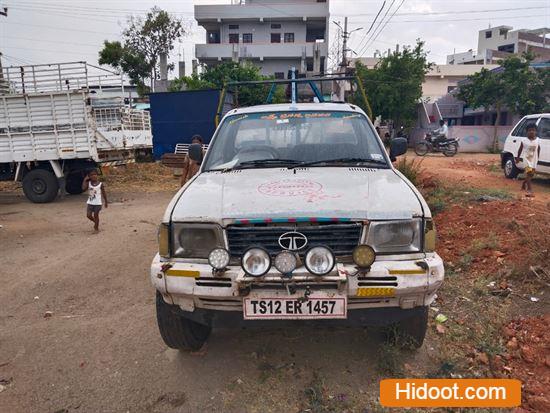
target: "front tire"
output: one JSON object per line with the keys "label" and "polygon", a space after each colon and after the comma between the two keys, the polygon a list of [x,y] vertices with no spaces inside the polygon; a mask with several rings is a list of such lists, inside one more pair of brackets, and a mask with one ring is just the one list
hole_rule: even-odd
{"label": "front tire", "polygon": [[57,196],[59,189],[59,184],[57,178],[53,172],[45,169],[33,169],[24,176],[22,183],[24,194],[32,203],[47,203],[53,201]]}
{"label": "front tire", "polygon": [[448,157],[452,157],[455,156],[458,151],[458,145],[456,144],[448,144],[443,151],[443,154]]}
{"label": "front tire", "polygon": [[511,179],[515,179],[520,174],[521,170],[517,168],[517,167],[512,156],[508,156],[505,161],[504,164],[504,173],[506,178]]}
{"label": "front tire", "polygon": [[178,314],[176,306],[170,305],[165,302],[161,294],[157,290],[156,295],[156,302],[157,322],[161,336],[166,345],[171,348],[183,350],[191,350],[195,351],[201,349],[208,339],[211,332],[211,327],[206,325],[201,324],[188,319]]}
{"label": "front tire", "polygon": [[430,152],[430,148],[428,144],[425,142],[418,142],[415,146],[415,153],[419,156],[424,156],[428,153]]}
{"label": "front tire", "polygon": [[419,349],[422,345],[426,334],[428,323],[428,306],[418,308],[416,307],[414,315],[399,322],[390,327],[390,342],[404,348]]}

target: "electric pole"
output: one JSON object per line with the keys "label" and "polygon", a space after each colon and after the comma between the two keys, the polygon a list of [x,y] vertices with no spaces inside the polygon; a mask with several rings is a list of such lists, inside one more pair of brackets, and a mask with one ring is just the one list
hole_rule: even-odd
{"label": "electric pole", "polygon": [[364,29],[361,27],[348,32],[348,17],[345,17],[344,22],[344,27],[342,28],[339,22],[333,22],[338,26],[342,32],[342,60],[340,64],[344,71],[344,73],[349,63],[347,56],[347,52],[352,49],[348,49],[348,40],[353,32],[358,31]]}

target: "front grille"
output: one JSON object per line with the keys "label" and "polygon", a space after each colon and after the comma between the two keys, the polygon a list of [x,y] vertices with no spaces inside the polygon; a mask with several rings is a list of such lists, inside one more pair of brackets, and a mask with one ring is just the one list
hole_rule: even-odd
{"label": "front grille", "polygon": [[305,235],[308,240],[307,246],[299,253],[304,253],[309,248],[316,246],[326,246],[330,248],[336,256],[350,256],[354,247],[359,244],[361,236],[362,225],[359,223],[351,223],[347,224],[317,224],[313,225],[279,226],[256,225],[246,226],[236,225],[227,227],[227,233],[229,249],[232,257],[241,257],[245,250],[253,246],[259,246],[264,248],[271,254],[275,254],[281,251],[282,249],[278,242],[280,236],[286,232],[297,231]]}

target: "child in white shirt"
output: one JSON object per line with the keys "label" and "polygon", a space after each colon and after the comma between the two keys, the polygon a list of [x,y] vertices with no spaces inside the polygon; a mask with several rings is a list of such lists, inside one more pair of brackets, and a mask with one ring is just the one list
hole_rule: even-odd
{"label": "child in white shirt", "polygon": [[[516,162],[524,161],[525,171],[526,176],[524,181],[522,184],[522,190],[528,189],[526,196],[531,197],[533,196],[531,181],[535,173],[540,153],[540,148],[539,139],[537,136],[537,127],[535,123],[531,123],[526,126],[527,134],[527,138],[522,138],[522,139],[516,160]],[[521,156],[523,153],[523,160]]]}

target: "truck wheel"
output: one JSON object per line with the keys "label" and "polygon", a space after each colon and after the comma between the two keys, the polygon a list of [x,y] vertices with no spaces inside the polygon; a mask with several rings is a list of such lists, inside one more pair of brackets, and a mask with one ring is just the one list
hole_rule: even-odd
{"label": "truck wheel", "polygon": [[157,290],[156,295],[156,302],[157,322],[161,336],[166,345],[171,348],[183,350],[199,350],[207,340],[211,332],[211,327],[206,325],[201,324],[188,319],[178,314],[173,306],[166,303],[161,295]]}
{"label": "truck wheel", "polygon": [[417,349],[421,347],[423,343],[427,329],[428,321],[428,307],[424,306],[416,309],[414,315],[399,322],[390,327],[390,342],[404,348],[410,348]]}
{"label": "truck wheel", "polygon": [[53,201],[57,195],[59,190],[59,186],[57,178],[53,172],[43,169],[33,169],[25,175],[22,182],[25,195],[32,203],[47,203]]}
{"label": "truck wheel", "polygon": [[521,170],[517,168],[513,158],[512,156],[507,156],[504,163],[504,173],[506,177],[510,179],[514,179],[518,176],[521,171]]}
{"label": "truck wheel", "polygon": [[72,195],[77,195],[82,193],[83,192],[82,187],[83,178],[81,173],[79,172],[74,172],[76,173],[72,173],[67,176],[66,181],[65,188],[66,192]]}

